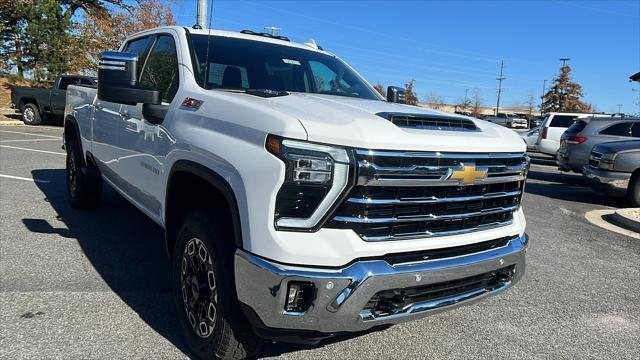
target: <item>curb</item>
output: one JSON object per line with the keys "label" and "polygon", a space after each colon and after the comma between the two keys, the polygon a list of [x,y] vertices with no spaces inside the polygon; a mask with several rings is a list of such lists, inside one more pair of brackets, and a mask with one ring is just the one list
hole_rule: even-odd
{"label": "curb", "polygon": [[597,210],[599,209],[589,211],[584,215],[587,221],[594,225],[612,232],[630,237],[636,239],[640,240],[640,233],[631,230],[625,227],[618,226],[617,223],[612,222],[611,219],[616,210],[610,209],[605,209]]}
{"label": "curb", "polygon": [[0,120],[0,126],[21,126],[25,125],[22,121],[18,120]]}
{"label": "curb", "polygon": [[615,211],[612,215],[612,220],[624,226],[633,231],[640,233],[640,219],[629,214],[633,211],[640,211],[640,208],[628,208],[626,209],[622,209]]}

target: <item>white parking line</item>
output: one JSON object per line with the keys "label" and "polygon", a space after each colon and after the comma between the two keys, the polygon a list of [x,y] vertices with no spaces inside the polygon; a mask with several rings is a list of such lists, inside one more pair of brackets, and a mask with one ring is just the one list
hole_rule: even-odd
{"label": "white parking line", "polygon": [[21,142],[32,142],[51,141],[60,141],[62,140],[57,138],[55,139],[51,138],[48,138],[44,139],[26,139],[6,140],[0,140],[0,143],[4,143]]}
{"label": "white parking line", "polygon": [[28,181],[40,183],[48,183],[51,181],[32,179],[34,178],[28,178],[15,176],[0,174],[0,178],[7,178],[11,179]]}
{"label": "white parking line", "polygon": [[61,152],[57,152],[42,150],[26,148],[10,146],[8,145],[0,145],[0,147],[4,148],[8,148],[18,150],[30,151],[44,153],[67,156],[66,155],[66,153]]}
{"label": "white parking line", "polygon": [[9,133],[26,135],[37,136],[49,138],[57,139],[61,140],[63,138],[60,136],[56,136],[48,135],[33,133],[24,132],[5,130],[0,130],[0,132],[5,133]]}

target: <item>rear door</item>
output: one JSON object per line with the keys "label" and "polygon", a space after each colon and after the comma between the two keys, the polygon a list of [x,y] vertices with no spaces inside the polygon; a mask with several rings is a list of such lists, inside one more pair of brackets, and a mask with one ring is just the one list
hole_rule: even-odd
{"label": "rear door", "polygon": [[59,80],[55,85],[51,92],[50,99],[50,108],[52,113],[56,115],[62,115],[64,112],[66,93],[67,87],[70,85],[74,85],[78,84],[79,77],[67,76],[62,76]]}

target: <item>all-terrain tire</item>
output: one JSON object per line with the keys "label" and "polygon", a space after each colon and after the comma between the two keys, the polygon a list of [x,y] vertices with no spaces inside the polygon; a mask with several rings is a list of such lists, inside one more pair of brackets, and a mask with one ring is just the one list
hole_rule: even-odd
{"label": "all-terrain tire", "polygon": [[66,162],[66,171],[65,173],[69,205],[75,208],[88,208],[98,206],[102,192],[102,181],[96,171],[92,173],[87,169],[87,165],[84,164],[82,151],[76,138],[68,139],[66,146],[67,151]]}
{"label": "all-terrain tire", "polygon": [[[255,357],[264,342],[256,336],[241,310],[235,289],[233,261],[235,248],[228,222],[223,221],[224,216],[220,216],[214,211],[199,210],[187,215],[177,235],[172,263],[172,279],[177,313],[183,335],[190,348],[197,357],[203,359],[243,359]],[[197,269],[204,269],[204,274],[200,273]]]}

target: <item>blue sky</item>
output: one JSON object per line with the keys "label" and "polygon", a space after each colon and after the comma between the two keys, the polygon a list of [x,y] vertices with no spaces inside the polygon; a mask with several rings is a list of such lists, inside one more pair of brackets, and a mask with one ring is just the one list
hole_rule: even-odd
{"label": "blue sky", "polygon": [[[629,82],[627,77],[640,70],[640,1],[371,1],[226,1],[214,0],[212,28],[238,31],[245,29],[264,31],[263,26],[281,27],[281,34],[299,42],[313,38],[328,51],[334,52],[353,66],[371,83],[381,82],[385,85],[402,85],[412,78],[416,80],[416,90],[421,101],[427,94],[438,93],[449,103],[464,97],[465,89],[479,89],[486,105],[495,106],[497,79],[501,60],[505,60],[502,106],[524,104],[532,94],[539,103],[544,79],[552,79],[558,72],[561,64],[558,58],[568,57],[573,70],[573,78],[584,86],[585,100],[595,105],[600,111],[616,112],[620,103],[624,112],[640,112],[638,84]],[[188,26],[195,22],[196,0],[176,0],[172,7],[178,24]]]}

